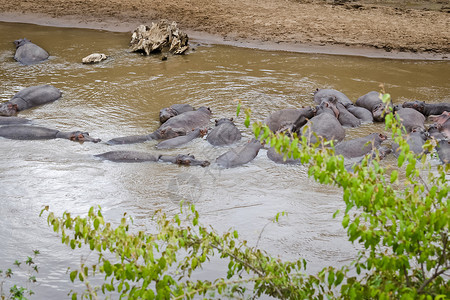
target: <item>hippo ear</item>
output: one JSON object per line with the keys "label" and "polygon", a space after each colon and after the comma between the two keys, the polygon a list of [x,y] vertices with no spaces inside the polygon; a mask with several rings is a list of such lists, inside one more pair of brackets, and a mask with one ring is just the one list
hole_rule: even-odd
{"label": "hippo ear", "polygon": [[215,123],[217,126],[218,121],[219,120],[215,119]]}
{"label": "hippo ear", "polygon": [[234,118],[232,116],[229,120],[232,122],[233,122]]}

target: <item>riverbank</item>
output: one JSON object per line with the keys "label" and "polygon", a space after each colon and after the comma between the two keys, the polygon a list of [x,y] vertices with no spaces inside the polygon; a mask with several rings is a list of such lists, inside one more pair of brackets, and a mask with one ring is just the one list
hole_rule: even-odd
{"label": "riverbank", "polygon": [[262,0],[216,0],[212,1],[200,0],[181,0],[177,1],[153,0],[70,0],[66,1],[52,0],[30,0],[24,1],[0,0],[0,21],[26,23],[54,26],[89,28],[123,32],[132,31],[138,24],[146,24],[163,19],[173,20],[195,40],[239,46],[275,50],[369,56],[374,57],[416,59],[450,59],[450,18],[445,9],[445,0],[440,9],[412,9],[405,6],[375,4],[365,1],[338,1],[341,5],[330,4],[326,1]]}

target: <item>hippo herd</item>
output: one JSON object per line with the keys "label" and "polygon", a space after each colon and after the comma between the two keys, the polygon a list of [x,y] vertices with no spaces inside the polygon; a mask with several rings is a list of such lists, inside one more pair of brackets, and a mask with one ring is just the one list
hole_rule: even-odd
{"label": "hippo herd", "polygon": [[[310,143],[320,142],[319,137],[334,141],[336,154],[348,159],[359,158],[377,149],[382,157],[392,152],[396,154],[397,145],[393,144],[388,147],[382,144],[388,137],[381,133],[372,133],[367,136],[345,141],[346,132],[345,128],[357,127],[362,124],[383,121],[386,112],[391,108],[400,122],[411,150],[418,155],[423,153],[422,147],[426,140],[432,138],[436,140],[436,150],[441,161],[446,164],[450,162],[450,103],[431,104],[418,101],[406,102],[401,105],[383,104],[378,92],[372,91],[358,98],[354,104],[344,93],[331,89],[319,89],[314,92],[313,101],[314,105],[297,109],[285,109],[273,112],[263,122],[274,132],[284,131],[290,134],[295,133],[299,136],[304,135]],[[195,108],[188,104],[175,104],[169,107],[161,109],[159,116],[161,125],[155,131],[145,135],[117,137],[105,142],[110,145],[142,143],[153,140],[159,141],[155,148],[159,150],[179,147],[188,143],[194,139],[204,137],[207,142],[215,147],[234,146],[215,159],[215,163],[220,167],[229,168],[240,166],[253,160],[262,148],[267,148],[267,157],[277,163],[301,163],[297,160],[283,157],[271,147],[253,139],[243,145],[235,146],[242,138],[241,132],[235,125],[232,119],[224,118],[215,121],[215,126],[211,128],[212,111],[207,107]],[[60,90],[49,84],[25,88],[16,94],[8,101],[0,105],[0,137],[10,139],[29,140],[62,138],[74,141],[99,143],[100,139],[90,137],[88,133],[80,131],[70,132],[62,132],[55,129],[33,126],[32,121],[14,116],[19,112],[58,100],[62,94]],[[207,167],[211,162],[204,160],[197,160],[192,154],[167,155],[133,151],[116,150],[96,155],[97,158],[117,162],[167,162],[176,164]],[[16,46],[15,60],[25,65],[42,62],[48,58],[47,52],[27,39],[22,39],[14,42]],[[425,124],[426,120],[434,123],[427,128]]]}

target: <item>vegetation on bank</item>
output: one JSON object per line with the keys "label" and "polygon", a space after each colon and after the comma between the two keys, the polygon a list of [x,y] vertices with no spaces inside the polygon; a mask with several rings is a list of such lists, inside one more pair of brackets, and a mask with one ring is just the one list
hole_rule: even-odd
{"label": "vegetation on bank", "polygon": [[[158,230],[153,234],[136,230],[131,219],[124,216],[117,227],[105,221],[100,208],[91,208],[86,216],[72,216],[69,211],[58,217],[50,211],[47,216],[48,223],[61,237],[61,241],[72,248],[87,247],[99,255],[95,264],[82,263],[79,269],[70,271],[70,280],[84,282],[86,290],[83,294],[72,293],[72,298],[98,299],[100,295],[119,294],[122,298],[137,299],[191,299],[198,295],[209,298],[229,296],[251,298],[267,295],[282,299],[442,299],[450,297],[449,263],[449,225],[450,221],[447,174],[450,167],[442,165],[431,168],[425,155],[419,162],[403,138],[399,124],[390,111],[386,113],[386,125],[400,149],[396,168],[381,165],[378,155],[368,155],[350,171],[346,169],[342,156],[336,156],[332,147],[309,145],[305,137],[291,137],[283,133],[274,133],[258,122],[252,124],[255,137],[275,147],[287,156],[300,159],[308,169],[308,174],[318,182],[342,188],[346,210],[335,212],[333,216],[342,215],[342,226],[346,229],[349,241],[360,244],[362,249],[352,263],[340,268],[330,266],[313,275],[308,274],[306,261],[300,258],[295,261],[284,261],[246,243],[239,239],[239,232],[232,230],[220,234],[209,226],[202,225],[200,217],[194,206],[181,207],[180,214],[170,217],[159,211],[154,217]],[[214,256],[228,262],[226,273],[214,280],[194,280],[191,276]],[[93,276],[105,278],[99,287],[91,284]],[[245,126],[250,127],[250,111],[246,110]],[[383,93],[383,100],[388,104],[390,96]],[[433,148],[433,141],[429,141],[424,147]],[[41,213],[49,211],[47,206]],[[273,220],[278,221],[279,213]]]}

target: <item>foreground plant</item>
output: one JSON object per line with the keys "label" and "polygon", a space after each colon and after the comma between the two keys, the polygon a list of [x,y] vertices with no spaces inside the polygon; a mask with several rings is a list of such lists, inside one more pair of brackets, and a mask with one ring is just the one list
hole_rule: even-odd
{"label": "foreground plant", "polygon": [[[419,163],[402,137],[400,126],[392,114],[386,111],[386,128],[391,128],[393,138],[399,145],[398,168],[382,167],[377,156],[368,155],[350,171],[346,169],[342,156],[335,156],[332,147],[325,147],[327,141],[310,146],[305,137],[291,137],[282,133],[275,134],[260,123],[253,123],[253,130],[256,137],[288,156],[299,160],[308,167],[308,174],[320,183],[334,185],[343,189],[345,205],[342,224],[347,231],[349,241],[361,244],[363,249],[351,264],[341,268],[327,267],[315,275],[306,275],[306,262],[302,259],[292,262],[285,262],[239,240],[237,231],[230,231],[220,234],[209,227],[199,224],[199,214],[192,205],[189,210],[171,218],[160,212],[155,215],[157,234],[131,231],[131,223],[124,217],[116,228],[105,221],[100,210],[91,209],[86,217],[73,217],[67,212],[57,218],[51,211],[46,218],[55,231],[61,234],[62,242],[73,248],[86,245],[99,254],[97,264],[88,266],[84,264],[70,273],[71,280],[79,280],[85,283],[87,290],[81,297],[96,298],[99,293],[117,293],[126,298],[165,299],[190,299],[197,295],[208,297],[222,295],[259,297],[264,294],[283,299],[309,299],[338,298],[361,299],[423,299],[439,299],[450,297],[449,268],[449,207],[447,174],[450,165],[421,170],[419,166],[427,166],[425,157]],[[191,276],[195,270],[202,267],[213,255],[228,260],[227,273],[215,280],[192,280]],[[99,287],[92,286],[88,279],[97,273],[105,276],[104,283]],[[250,111],[246,110],[246,126],[250,126]],[[390,100],[388,94],[383,94],[386,103]]]}
{"label": "foreground plant", "polygon": [[[34,275],[38,273],[38,267],[34,260],[38,254],[41,253],[37,250],[33,250],[33,257],[28,256],[25,261],[21,262],[17,260],[13,263],[15,269],[17,270],[21,269],[20,267],[23,263],[26,265],[27,281],[24,286],[18,286],[13,278],[14,274],[13,270],[9,268],[5,270],[0,269],[0,299],[4,300],[7,299],[27,299],[27,296],[31,296],[35,293],[28,287],[28,283],[36,283],[36,276]],[[9,285],[9,289],[5,287]]]}

